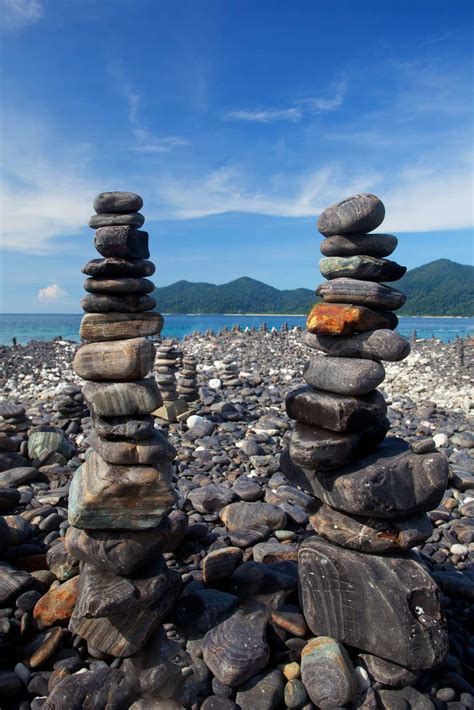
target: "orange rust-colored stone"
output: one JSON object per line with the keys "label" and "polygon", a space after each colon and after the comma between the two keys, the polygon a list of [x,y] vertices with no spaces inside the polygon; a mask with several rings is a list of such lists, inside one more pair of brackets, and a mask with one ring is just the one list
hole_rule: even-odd
{"label": "orange rust-colored stone", "polygon": [[50,590],[38,600],[34,608],[33,613],[34,619],[41,623],[45,628],[56,623],[67,622],[72,614],[78,597],[80,576],[78,575]]}
{"label": "orange rust-colored stone", "polygon": [[307,330],[311,333],[316,333],[330,335],[349,335],[364,327],[365,313],[365,309],[357,306],[334,304],[319,303],[313,307],[307,318]]}

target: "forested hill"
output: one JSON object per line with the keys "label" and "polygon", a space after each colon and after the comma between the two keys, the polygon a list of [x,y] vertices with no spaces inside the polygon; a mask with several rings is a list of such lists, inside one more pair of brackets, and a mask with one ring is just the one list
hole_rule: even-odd
{"label": "forested hill", "polygon": [[[218,285],[207,283],[196,283],[183,280],[155,290],[158,310],[165,313],[263,313],[306,314],[318,299],[312,290],[305,288],[290,290],[280,290],[249,277],[242,277],[226,284]],[[399,288],[407,294],[408,298],[406,305],[398,312],[405,315],[462,316],[474,316],[474,267],[453,262],[447,259],[441,259],[411,270],[399,281],[389,285]]]}

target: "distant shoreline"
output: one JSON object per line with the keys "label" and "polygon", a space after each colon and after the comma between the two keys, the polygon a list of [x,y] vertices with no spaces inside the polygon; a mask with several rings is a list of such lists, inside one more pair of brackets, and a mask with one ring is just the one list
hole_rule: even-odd
{"label": "distant shoreline", "polygon": [[[187,316],[185,317],[197,316],[201,317],[206,316],[224,316],[229,317],[233,316],[244,317],[252,316],[259,317],[269,316],[274,317],[307,317],[308,313],[278,313],[274,312],[258,313],[251,312],[251,313],[242,312],[230,313],[209,313],[205,312],[195,313],[161,312],[163,316]],[[426,314],[422,315],[412,314],[399,314],[395,313],[400,318],[425,318],[448,319],[473,319],[474,316],[444,315],[432,315]],[[83,317],[85,313],[46,313],[0,313],[0,317],[5,316],[25,316],[32,317],[36,316],[40,317],[51,316],[72,316]]]}

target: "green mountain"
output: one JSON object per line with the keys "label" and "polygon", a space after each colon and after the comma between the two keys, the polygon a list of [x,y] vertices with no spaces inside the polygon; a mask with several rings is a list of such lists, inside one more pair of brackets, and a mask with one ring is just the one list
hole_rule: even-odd
{"label": "green mountain", "polygon": [[[179,281],[171,285],[155,289],[155,296],[159,310],[165,313],[259,313],[306,314],[318,299],[310,289],[302,288],[291,290],[280,290],[249,277],[242,277],[226,284],[218,285],[200,282]],[[405,315],[464,316],[474,316],[474,267],[455,263],[447,259],[441,259],[411,270],[399,281],[390,285],[400,289],[408,295],[407,304],[398,312]]]}
{"label": "green mountain", "polygon": [[407,294],[407,302],[397,313],[404,315],[461,316],[474,316],[474,266],[459,264],[448,259],[440,259],[408,271],[405,276],[393,285]]}

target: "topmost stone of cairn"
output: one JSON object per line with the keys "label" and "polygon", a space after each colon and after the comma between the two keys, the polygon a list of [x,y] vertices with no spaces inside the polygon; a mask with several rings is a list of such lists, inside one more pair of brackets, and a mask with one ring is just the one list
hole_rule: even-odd
{"label": "topmost stone of cairn", "polygon": [[375,229],[383,222],[385,215],[385,208],[381,200],[373,194],[357,194],[332,205],[322,212],[317,223],[318,230],[325,236],[339,235],[369,232]]}
{"label": "topmost stone of cairn", "polygon": [[108,213],[119,213],[138,212],[143,206],[143,199],[137,194],[128,192],[113,191],[100,193],[94,200],[93,206],[97,214]]}

